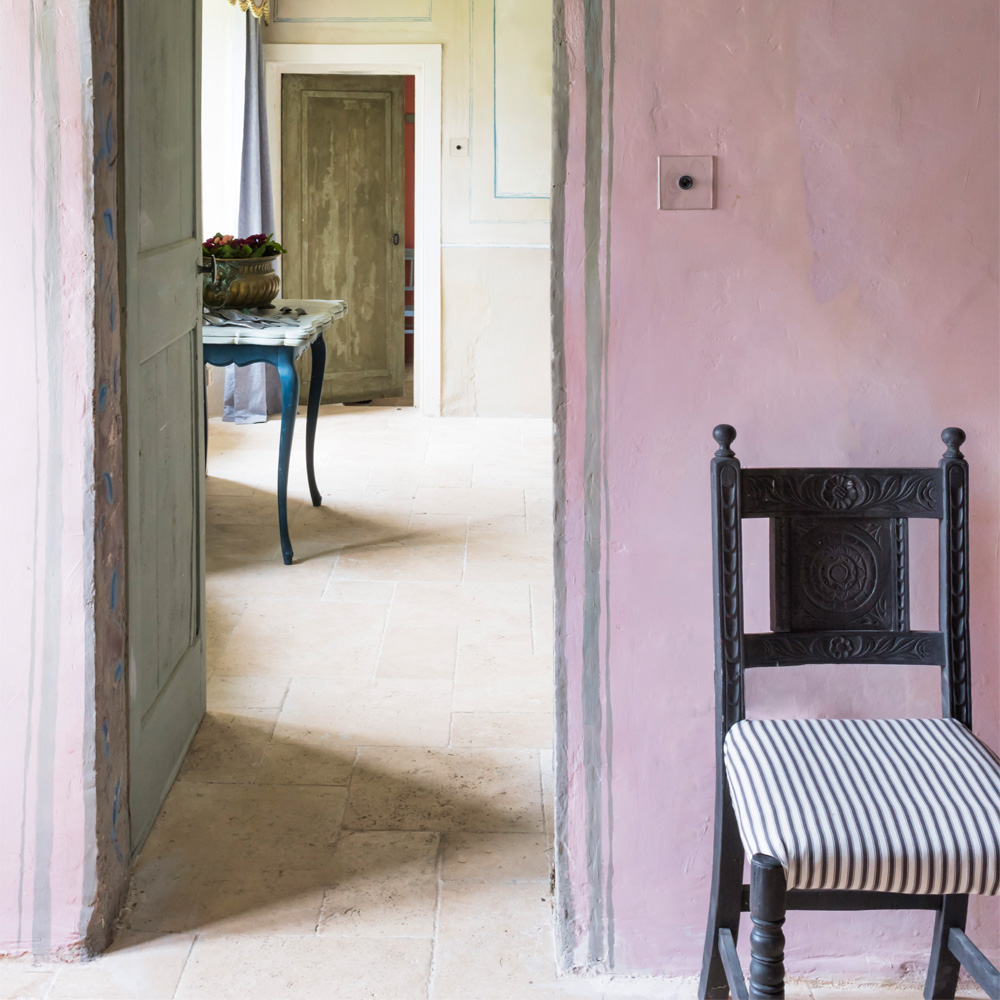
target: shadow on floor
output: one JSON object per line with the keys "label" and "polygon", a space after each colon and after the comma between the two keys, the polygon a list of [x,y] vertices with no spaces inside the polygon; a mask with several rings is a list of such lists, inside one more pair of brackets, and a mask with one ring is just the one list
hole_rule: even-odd
{"label": "shadow on floor", "polygon": [[[290,535],[296,564],[346,551],[410,541],[419,542],[419,533],[410,534],[399,516],[351,513],[348,502],[327,495],[319,508],[299,500],[289,500]],[[281,562],[276,493],[258,489],[252,496],[229,496],[216,493],[211,498],[214,508],[209,511],[206,535],[207,572],[212,573],[249,565]],[[220,500],[227,503],[231,510],[219,510]]]}
{"label": "shadow on floor", "polygon": [[[354,748],[318,746],[304,739],[283,741],[284,775],[249,767],[242,782],[177,780],[137,861],[129,903],[120,925],[123,930],[166,934],[197,930],[218,933],[315,933],[325,920],[323,903],[334,893],[336,907],[357,897],[359,906],[390,907],[404,911],[436,889],[439,834],[459,836],[466,871],[510,849],[510,833],[524,833],[524,850],[541,859],[548,848],[539,795],[532,795],[523,764],[504,758],[490,762],[489,753],[413,748],[363,752],[356,762]],[[259,739],[259,727],[236,717],[231,732],[234,748]],[[315,784],[276,783],[295,780],[302,774]],[[386,899],[372,901],[380,885]],[[540,862],[533,867],[545,877]]]}

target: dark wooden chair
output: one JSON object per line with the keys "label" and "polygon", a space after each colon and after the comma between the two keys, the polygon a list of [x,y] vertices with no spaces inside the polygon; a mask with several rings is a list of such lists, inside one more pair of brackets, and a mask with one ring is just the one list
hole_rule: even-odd
{"label": "dark wooden chair", "polygon": [[[936,469],[743,469],[731,448],[737,431],[723,424],[713,430],[719,447],[712,462],[716,668],[717,781],[712,891],[699,998],[784,998],[784,922],[786,910],[932,909],[937,912],[924,997],[953,999],[962,965],[992,997],[1000,997],[999,973],[964,933],[969,893],[1000,894],[1000,761],[970,731],[968,467],[960,450],[966,434],[954,427],[941,433],[947,450]],[[743,675],[745,668],[848,663],[934,665],[942,667],[943,719],[745,719]],[[909,621],[908,519],[929,517],[940,522],[940,632],[912,632]],[[754,517],[770,519],[771,633],[747,634],[743,626],[742,519]],[[749,985],[744,979],[735,945],[742,911],[751,914]],[[751,856],[749,885],[743,884],[744,856]]]}

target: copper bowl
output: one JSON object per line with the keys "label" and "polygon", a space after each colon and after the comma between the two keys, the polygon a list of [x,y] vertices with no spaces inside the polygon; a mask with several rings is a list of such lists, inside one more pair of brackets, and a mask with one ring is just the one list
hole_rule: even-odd
{"label": "copper bowl", "polygon": [[[217,260],[215,280],[210,272],[204,275],[203,301],[206,306],[213,308],[230,308],[245,309],[269,305],[277,295],[280,287],[280,279],[273,267],[276,256]],[[212,261],[210,257],[204,257],[204,264],[211,265]]]}

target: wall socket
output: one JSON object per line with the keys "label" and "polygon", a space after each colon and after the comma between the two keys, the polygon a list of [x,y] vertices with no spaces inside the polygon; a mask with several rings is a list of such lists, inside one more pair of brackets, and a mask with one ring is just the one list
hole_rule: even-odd
{"label": "wall socket", "polygon": [[469,142],[468,138],[456,138],[449,141],[450,155],[454,157],[463,157],[468,156]]}
{"label": "wall socket", "polygon": [[714,156],[659,156],[658,161],[658,209],[666,210],[712,209],[714,205]]}

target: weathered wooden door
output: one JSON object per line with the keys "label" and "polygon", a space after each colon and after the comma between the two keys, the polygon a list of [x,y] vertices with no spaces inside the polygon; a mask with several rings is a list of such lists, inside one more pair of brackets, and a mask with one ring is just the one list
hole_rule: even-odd
{"label": "weathered wooden door", "polygon": [[[327,336],[328,355],[322,402],[345,402],[402,395],[404,372],[404,79],[396,76],[284,75],[282,89],[282,240],[289,253],[282,258],[283,297],[346,299],[349,312]],[[303,401],[308,390],[308,363],[302,370]]]}
{"label": "weathered wooden door", "polygon": [[128,549],[130,745],[130,810],[133,851],[143,843],[205,710],[203,454],[201,427],[200,256],[199,156],[200,0],[172,0],[168,3],[130,0],[124,4],[123,40],[126,342],[125,359]]}

